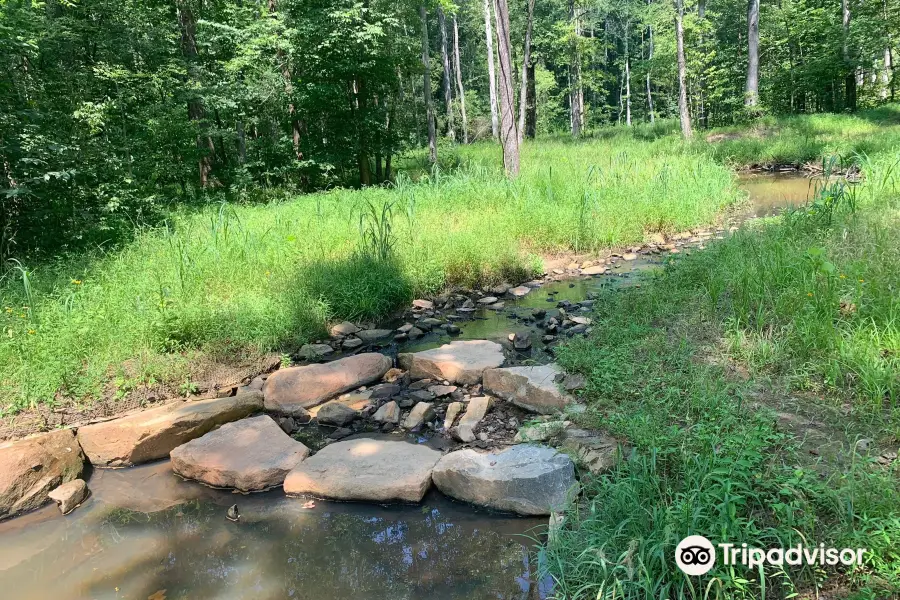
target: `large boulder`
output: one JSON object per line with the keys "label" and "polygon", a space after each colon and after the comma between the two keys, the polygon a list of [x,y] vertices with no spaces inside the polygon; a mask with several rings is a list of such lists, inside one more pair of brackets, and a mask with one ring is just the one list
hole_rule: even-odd
{"label": "large boulder", "polygon": [[92,464],[102,467],[117,467],[128,466],[165,458],[175,448],[208,432],[218,425],[241,419],[263,408],[263,395],[259,392],[249,392],[232,397],[192,402],[176,402],[145,411],[133,413],[120,418],[79,428],[77,438]]}
{"label": "large boulder", "polygon": [[261,491],[282,485],[287,474],[307,457],[310,451],[306,446],[286,435],[273,419],[265,414],[224,425],[218,429],[174,449],[170,455],[173,470],[180,475],[219,488],[232,488],[245,492]]}
{"label": "large boulder", "polygon": [[568,456],[548,447],[529,445],[519,445],[498,452],[482,453],[469,449],[452,452],[444,456],[435,467],[432,475],[435,485],[445,494],[454,498],[477,505],[524,515],[546,515],[563,510],[573,497],[577,489],[573,463]]}
{"label": "large boulder", "polygon": [[298,409],[307,409],[348,391],[380,379],[392,366],[391,358],[378,353],[364,353],[327,363],[282,369],[269,376],[263,389],[266,410],[289,416]]}
{"label": "large boulder", "polygon": [[488,340],[468,340],[466,341],[455,341],[437,348],[411,354],[401,354],[399,358],[402,366],[408,369],[412,379],[433,379],[446,380],[453,384],[469,385],[479,383],[485,370],[500,367],[505,359],[501,345]]}
{"label": "large boulder", "polygon": [[555,379],[563,373],[556,365],[529,366],[491,369],[484,372],[484,390],[530,411],[546,414],[552,414],[563,409],[574,400],[571,396],[560,391]]}
{"label": "large boulder", "polygon": [[431,484],[432,469],[441,457],[441,452],[423,445],[399,441],[393,441],[365,438],[359,438],[335,443],[327,446],[295,468],[285,479],[284,490],[289,495],[308,495],[335,500],[385,502],[395,501],[420,502]]}
{"label": "large boulder", "polygon": [[59,430],[12,442],[0,443],[0,519],[37,508],[47,502],[49,493],[62,484],[79,478],[83,470],[84,456],[72,430]]}

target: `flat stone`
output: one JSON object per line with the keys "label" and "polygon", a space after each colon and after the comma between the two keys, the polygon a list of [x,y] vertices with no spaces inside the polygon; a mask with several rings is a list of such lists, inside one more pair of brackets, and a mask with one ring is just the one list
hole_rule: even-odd
{"label": "flat stone", "polygon": [[261,491],[280,486],[287,474],[305,459],[311,451],[304,445],[285,434],[273,419],[266,414],[226,424],[218,429],[174,449],[170,455],[173,470],[180,475],[219,488],[233,488],[244,492]]}
{"label": "flat stone", "polygon": [[61,513],[65,515],[71,512],[87,498],[89,490],[85,481],[81,479],[76,479],[61,485],[49,493],[48,497],[56,502]]}
{"label": "flat stone", "polygon": [[0,443],[0,519],[38,508],[47,502],[51,491],[61,485],[79,478],[82,473],[84,465],[84,456],[72,430],[65,429],[38,435],[11,442]]}
{"label": "flat stone", "polygon": [[580,271],[582,275],[592,276],[604,274],[607,270],[605,266],[601,265],[596,265],[591,267],[585,268]]}
{"label": "flat stone", "polygon": [[315,360],[332,354],[334,350],[329,344],[306,344],[301,347],[299,354],[308,360]]}
{"label": "flat stone", "polygon": [[348,321],[344,321],[331,327],[330,332],[331,336],[345,336],[354,334],[361,329],[353,323]]}
{"label": "flat stone", "polygon": [[392,397],[400,393],[402,389],[400,385],[392,384],[384,384],[373,388],[371,396],[372,399],[384,399]]}
{"label": "flat stone", "polygon": [[568,374],[564,379],[562,383],[563,388],[568,392],[571,392],[583,389],[587,383],[583,375],[577,374]]}
{"label": "flat stone", "polygon": [[494,296],[488,296],[478,299],[477,302],[478,304],[485,305],[496,303],[498,300],[498,298]]}
{"label": "flat stone", "polygon": [[572,397],[560,391],[554,378],[564,373],[555,364],[539,366],[528,366],[486,370],[484,376],[484,385],[485,391],[533,412],[551,414],[561,410],[574,401]]}
{"label": "flat stone", "polygon": [[356,335],[365,343],[372,343],[385,340],[392,337],[394,333],[392,330],[384,329],[372,329],[368,330],[360,330]]}
{"label": "flat stone", "polygon": [[426,331],[432,330],[436,327],[440,327],[443,323],[441,320],[434,318],[429,317],[421,320],[418,323],[418,327]]}
{"label": "flat stone", "polygon": [[284,483],[284,491],[289,495],[306,494],[335,500],[385,502],[397,501],[410,502],[420,502],[431,485],[432,470],[441,456],[441,452],[423,445],[404,442],[360,438],[338,442],[327,446],[295,468],[287,477]]}
{"label": "flat stone", "polygon": [[234,397],[188,402],[176,402],[145,411],[133,413],[120,418],[79,428],[77,436],[79,443],[92,464],[101,467],[116,467],[129,466],[164,458],[175,448],[208,432],[218,425],[241,419],[263,409],[263,393],[249,392]]}
{"label": "flat stone", "polygon": [[424,335],[424,331],[417,327],[413,327],[407,334],[410,339],[418,339]]}
{"label": "flat stone", "polygon": [[433,302],[428,300],[422,299],[417,299],[412,302],[414,308],[425,310],[430,310],[434,308]]}
{"label": "flat stone", "polygon": [[357,337],[347,337],[343,342],[341,346],[343,350],[353,350],[360,347],[364,345],[363,341]]}
{"label": "flat stone", "polygon": [[528,443],[543,442],[562,435],[566,428],[566,422],[559,421],[546,422],[523,426],[517,433],[513,441],[517,443]]}
{"label": "flat stone", "polygon": [[360,415],[357,411],[344,403],[337,401],[331,401],[320,406],[316,415],[316,420],[318,424],[340,427],[346,426],[354,421]]}
{"label": "flat stone", "polygon": [[483,340],[468,340],[466,341],[454,341],[441,347],[412,354],[401,354],[398,359],[409,371],[413,379],[433,378],[445,380],[452,384],[470,384],[479,383],[485,370],[501,366],[505,359],[501,345],[494,342]]}
{"label": "flat stone", "polygon": [[464,410],[465,406],[464,402],[451,402],[447,408],[443,425],[445,430],[449,430],[453,426],[457,416]]}
{"label": "flat stone", "polygon": [[430,392],[436,397],[440,398],[451,394],[459,388],[457,386],[449,385],[435,385],[429,387],[428,390]]}
{"label": "flat stone", "polygon": [[400,420],[400,408],[397,402],[391,401],[381,406],[373,415],[372,418],[375,422],[384,423],[398,424]]}
{"label": "flat stone", "polygon": [[626,450],[623,446],[620,450],[620,444],[616,439],[604,433],[573,428],[565,431],[560,447],[575,456],[580,466],[586,468],[593,474],[598,475],[609,471],[616,465]]}
{"label": "flat stone", "polygon": [[515,297],[521,297],[526,295],[531,292],[533,288],[525,286],[519,286],[509,289],[508,292],[509,294]]}
{"label": "flat stone", "polygon": [[264,387],[265,409],[281,414],[292,415],[298,408],[307,409],[345,392],[378,380],[392,367],[391,359],[379,353],[364,353],[323,364],[311,365],[282,369],[269,376]]}
{"label": "flat stone", "polygon": [[485,396],[470,399],[465,412],[457,428],[457,437],[464,442],[470,442],[476,439],[474,432],[475,428],[489,411],[492,405],[492,398]]}
{"label": "flat stone", "polygon": [[574,497],[577,487],[573,463],[569,457],[551,448],[532,445],[519,445],[498,452],[480,453],[469,448],[447,454],[434,466],[433,479],[438,489],[448,496],[477,505],[524,515],[548,515],[552,512],[562,511]]}
{"label": "flat stone", "polygon": [[419,428],[427,422],[433,419],[435,415],[433,404],[428,402],[418,402],[413,408],[407,417],[404,421],[403,426],[405,429],[412,430]]}
{"label": "flat stone", "polygon": [[582,325],[588,325],[592,324],[592,320],[590,318],[581,316],[570,316],[570,320],[577,324]]}
{"label": "flat stone", "polygon": [[623,260],[628,261],[632,261],[637,259],[638,255],[634,252],[628,252],[622,255]]}

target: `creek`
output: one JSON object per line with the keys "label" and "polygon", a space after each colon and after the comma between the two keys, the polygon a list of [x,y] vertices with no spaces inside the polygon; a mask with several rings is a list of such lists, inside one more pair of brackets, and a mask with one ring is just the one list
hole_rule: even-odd
{"label": "creek", "polygon": [[[0,524],[0,588],[18,600],[60,598],[161,600],[167,598],[357,600],[406,599],[446,600],[511,599],[531,600],[548,596],[551,582],[536,580],[535,541],[546,531],[546,519],[518,518],[454,502],[433,490],[420,505],[385,506],[317,501],[312,509],[278,491],[245,496],[180,480],[166,461],[124,470],[95,470],[89,480],[92,496],[72,514],[61,518],[53,505]],[[637,285],[641,272],[661,267],[666,254],[641,253],[632,261],[617,260],[603,276],[550,282],[497,310],[479,307],[469,320],[459,321],[460,339],[506,340],[510,333],[541,334],[525,316],[536,309],[554,310],[560,301],[580,302],[609,287]],[[761,217],[807,200],[813,190],[809,179],[793,173],[742,175],[738,185],[749,193],[748,208],[738,219]],[[451,340],[445,333],[431,333],[393,349],[402,353],[432,348]],[[547,351],[538,340],[525,362],[549,362]],[[227,508],[238,503],[242,517],[236,524],[225,519]],[[693,244],[699,246],[725,231],[710,230],[711,235]]]}

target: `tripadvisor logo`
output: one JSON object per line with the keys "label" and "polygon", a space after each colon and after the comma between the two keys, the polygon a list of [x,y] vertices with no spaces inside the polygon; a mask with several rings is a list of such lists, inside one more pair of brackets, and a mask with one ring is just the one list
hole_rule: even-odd
{"label": "tripadvisor logo", "polygon": [[[807,548],[801,544],[788,548],[773,548],[766,550],[750,547],[745,543],[739,545],[731,543],[720,543],[716,545],[721,551],[722,564],[731,566],[740,564],[749,569],[754,569],[762,565],[790,566],[807,565],[834,566],[839,564],[850,566],[862,564],[865,548],[846,548],[842,549],[826,548],[824,544]],[[716,548],[707,538],[697,535],[685,537],[677,546],[675,552],[675,563],[687,575],[698,576],[709,572],[716,563]]]}

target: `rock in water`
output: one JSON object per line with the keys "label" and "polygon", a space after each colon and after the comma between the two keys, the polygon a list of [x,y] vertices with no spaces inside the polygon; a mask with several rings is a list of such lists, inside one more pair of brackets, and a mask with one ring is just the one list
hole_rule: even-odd
{"label": "rock in water", "polygon": [[452,384],[461,384],[466,385],[480,383],[484,370],[501,366],[505,359],[501,345],[494,342],[483,340],[470,340],[466,341],[455,341],[437,348],[411,354],[401,354],[399,358],[401,362],[410,372],[412,379],[422,379],[429,378],[445,380]]}
{"label": "rock in water", "polygon": [[378,353],[364,353],[327,363],[282,369],[269,376],[263,389],[266,409],[280,414],[291,415],[298,408],[306,409],[317,405],[342,393],[380,379],[392,366],[390,358]]}
{"label": "rock in water", "polygon": [[507,400],[527,410],[545,414],[551,414],[563,409],[575,399],[560,391],[554,378],[564,373],[555,364],[548,365],[491,369],[484,372],[484,383],[485,391]]}
{"label": "rock in water", "polygon": [[351,335],[359,331],[361,329],[350,321],[345,321],[335,325],[331,328],[330,333],[333,336],[344,336]]}
{"label": "rock in water", "polygon": [[284,490],[289,495],[307,494],[319,497],[339,500],[385,502],[395,501],[420,502],[431,484],[432,469],[441,457],[441,452],[420,444],[413,444],[402,441],[391,441],[362,438],[337,442],[327,446],[295,468],[287,477],[284,483]]}
{"label": "rock in water", "polygon": [[59,509],[63,515],[70,513],[87,498],[89,490],[85,481],[81,479],[76,479],[63,484],[49,493],[48,496],[57,503]]}
{"label": "rock in water", "polygon": [[466,442],[474,441],[476,437],[474,433],[475,428],[485,416],[492,406],[492,398],[488,397],[479,397],[470,399],[465,413],[461,419],[457,429],[457,436],[461,441]]}
{"label": "rock in water", "polygon": [[264,415],[227,424],[216,430],[176,448],[171,453],[172,469],[180,475],[219,488],[233,488],[244,492],[261,491],[282,485],[286,475],[309,455],[310,451],[306,446],[285,434],[270,416]]}
{"label": "rock in water", "polygon": [[233,522],[238,522],[240,518],[240,514],[239,512],[238,505],[234,503],[226,512],[226,519]]}
{"label": "rock in water", "polygon": [[12,442],[0,443],[0,519],[40,507],[48,501],[48,492],[64,483],[80,478],[83,470],[84,456],[72,430],[59,430]]}
{"label": "rock in water", "polygon": [[563,510],[577,493],[574,465],[569,457],[551,448],[532,445],[519,445],[499,452],[481,453],[468,449],[449,453],[438,462],[433,471],[433,480],[438,489],[448,496],[477,505],[524,515],[546,515]]}
{"label": "rock in water", "polygon": [[453,426],[457,416],[465,408],[465,404],[461,402],[451,402],[447,408],[444,423],[444,429],[449,430]]}
{"label": "rock in water", "polygon": [[176,402],[145,411],[132,413],[124,417],[79,428],[77,437],[85,453],[94,465],[104,467],[115,467],[128,466],[165,458],[175,448],[208,432],[218,425],[241,419],[262,409],[263,397],[260,392],[250,392],[236,396],[211,400],[188,402]]}
{"label": "rock in water", "polygon": [[341,402],[333,401],[320,406],[316,414],[316,419],[319,424],[341,427],[347,425],[356,419],[360,415],[357,411]]}
{"label": "rock in water", "polygon": [[526,295],[530,292],[532,288],[525,286],[519,286],[508,290],[508,293],[515,297],[521,297]]}

